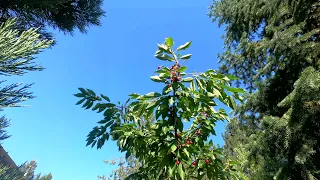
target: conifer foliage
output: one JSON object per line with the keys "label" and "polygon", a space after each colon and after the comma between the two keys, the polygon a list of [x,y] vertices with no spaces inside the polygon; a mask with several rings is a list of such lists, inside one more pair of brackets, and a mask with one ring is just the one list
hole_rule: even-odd
{"label": "conifer foliage", "polygon": [[[115,104],[110,101],[109,97],[102,95],[98,96],[95,92],[89,89],[79,88],[80,92],[74,95],[80,98],[78,105],[82,104],[83,108],[103,113],[104,118],[98,124],[88,135],[87,140],[87,145],[95,146],[99,149],[103,146],[106,140],[110,139],[116,141],[120,151],[125,153],[127,158],[132,155],[137,158],[141,165],[138,171],[130,175],[125,179],[147,179],[151,176],[155,179],[226,179],[232,175],[233,165],[236,163],[232,161],[223,161],[223,156],[222,149],[215,147],[212,141],[208,138],[215,134],[215,126],[218,121],[223,120],[228,120],[228,115],[224,109],[217,109],[217,99],[232,109],[236,106],[235,99],[242,100],[239,93],[242,93],[242,89],[230,87],[229,82],[234,76],[226,76],[218,73],[213,70],[208,70],[202,73],[186,73],[187,67],[182,65],[191,58],[191,54],[180,54],[190,46],[192,42],[188,42],[173,50],[174,42],[172,38],[166,38],[165,43],[159,44],[155,57],[160,60],[174,64],[171,67],[159,66],[156,72],[157,75],[151,76],[151,80],[157,83],[164,85],[162,92],[151,92],[144,95],[134,93],[129,95],[130,97],[126,103],[122,104]],[[141,128],[141,118],[150,119],[153,115],[156,121],[145,124],[145,128]],[[186,122],[190,122],[191,126],[186,128]]]}
{"label": "conifer foliage", "polygon": [[220,71],[224,73],[231,73],[239,77],[238,86],[242,83],[252,92],[246,98],[245,104],[237,108],[237,114],[227,128],[225,135],[226,144],[225,149],[228,156],[238,161],[244,160],[239,168],[243,176],[250,179],[320,179],[319,169],[320,147],[319,99],[318,93],[319,88],[320,26],[320,2],[315,0],[222,0],[215,2],[211,8],[210,16],[220,24],[226,26],[225,41],[225,52],[219,56],[221,65]]}
{"label": "conifer foliage", "polygon": [[86,32],[88,26],[101,24],[100,19],[104,14],[104,12],[102,9],[102,0],[0,0],[0,23],[4,22],[9,19],[14,18],[18,19],[17,23],[17,27],[21,30],[26,30],[30,28],[38,28],[42,38],[43,37],[51,40],[52,36],[47,29],[47,27],[55,28],[60,30],[66,33],[72,33],[76,29],[80,30],[80,32]]}

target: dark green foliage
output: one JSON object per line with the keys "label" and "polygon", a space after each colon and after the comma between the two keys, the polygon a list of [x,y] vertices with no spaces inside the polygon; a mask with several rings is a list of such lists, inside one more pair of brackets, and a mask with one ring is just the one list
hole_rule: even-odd
{"label": "dark green foliage", "polygon": [[88,26],[95,25],[100,25],[100,18],[104,15],[104,11],[102,9],[102,0],[0,0],[0,23],[4,22],[10,18],[16,17],[18,20],[18,26],[21,30],[25,30],[31,28],[40,28],[41,35],[46,38],[52,38],[51,34],[47,32],[47,27],[56,28],[66,33],[72,33],[75,29],[79,29],[81,33],[82,32],[86,32]]}
{"label": "dark green foliage", "polygon": [[241,79],[238,84],[243,83],[252,93],[247,96],[244,105],[237,108],[237,115],[229,125],[225,134],[226,145],[225,150],[228,156],[238,160],[245,160],[240,167],[241,174],[250,179],[319,179],[320,165],[318,161],[319,157],[319,145],[316,139],[320,139],[318,117],[319,100],[317,96],[318,89],[320,46],[320,4],[318,0],[221,0],[212,6],[210,16],[222,25],[226,25],[225,44],[226,51],[220,56],[221,72],[226,73],[230,72]]}

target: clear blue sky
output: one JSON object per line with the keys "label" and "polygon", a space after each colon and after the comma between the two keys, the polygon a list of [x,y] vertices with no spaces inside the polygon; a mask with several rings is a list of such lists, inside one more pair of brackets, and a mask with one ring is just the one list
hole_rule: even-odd
{"label": "clear blue sky", "polygon": [[[71,37],[55,31],[57,44],[53,49],[47,50],[39,55],[37,60],[47,69],[42,72],[33,72],[21,77],[11,77],[9,82],[35,83],[31,90],[38,98],[25,102],[31,107],[7,109],[3,112],[12,120],[8,132],[13,136],[5,141],[3,145],[15,162],[19,164],[29,160],[36,160],[38,164],[37,172],[47,173],[52,172],[54,180],[96,180],[98,175],[109,174],[114,167],[104,164],[103,160],[121,157],[114,142],[109,142],[100,150],[85,147],[86,136],[97,123],[103,116],[90,111],[86,111],[75,105],[78,99],[71,95],[77,92],[78,87],[90,88],[97,92],[101,92],[107,95],[114,101],[125,101],[128,94],[133,92],[146,93],[151,91],[160,90],[160,86],[152,82],[149,78],[161,63],[153,57],[157,47],[156,43],[162,43],[165,37],[172,36],[177,45],[193,40],[193,43],[189,52],[193,54],[193,58],[188,62],[189,70],[203,71],[209,68],[215,69],[218,67],[217,60],[217,54],[222,51],[223,43],[222,39],[223,29],[219,29],[216,23],[212,22],[207,16],[208,8],[212,1],[208,0],[197,1],[193,0],[164,0],[160,1],[140,0],[135,1],[127,0],[109,0],[104,2],[104,8],[107,12],[107,17],[103,18],[103,27],[91,27],[87,35],[78,33]],[[219,123],[216,134],[221,135],[224,125]],[[221,136],[216,138],[216,143],[223,143]]]}

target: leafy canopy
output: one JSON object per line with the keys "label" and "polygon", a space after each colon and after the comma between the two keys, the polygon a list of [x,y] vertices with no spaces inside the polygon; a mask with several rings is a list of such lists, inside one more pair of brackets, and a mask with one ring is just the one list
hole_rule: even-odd
{"label": "leafy canopy", "polygon": [[[231,87],[228,82],[236,77],[222,75],[210,69],[202,73],[186,73],[187,67],[183,65],[191,58],[191,54],[179,54],[191,46],[191,42],[187,42],[174,50],[173,48],[174,42],[172,38],[166,38],[164,44],[158,44],[158,49],[155,54],[156,59],[174,64],[171,67],[161,66],[155,71],[156,75],[151,76],[151,80],[156,83],[161,83],[164,87],[162,92],[151,92],[143,95],[135,93],[129,95],[129,99],[123,105],[112,103],[108,97],[102,94],[100,96],[90,89],[79,88],[80,92],[74,95],[81,99],[75,104],[80,105],[81,103],[83,108],[92,110],[103,114],[104,118],[98,124],[87,136],[87,145],[95,146],[99,149],[104,145],[105,141],[111,139],[117,142],[118,147],[121,152],[125,152],[127,159],[130,155],[134,155],[142,164],[138,172],[130,175],[126,179],[149,179],[146,177],[151,176],[155,179],[227,179],[228,175],[231,174],[232,166],[236,162],[230,162],[222,163],[223,155],[220,148],[216,148],[211,139],[209,142],[209,137],[215,134],[215,126],[218,120],[228,120],[228,116],[224,109],[217,109],[217,99],[232,109],[236,106],[235,99],[242,100],[239,94],[244,91],[240,89]],[[150,119],[150,117],[155,117],[155,122],[145,122],[144,119]],[[186,127],[186,122],[190,122],[190,127]]]}

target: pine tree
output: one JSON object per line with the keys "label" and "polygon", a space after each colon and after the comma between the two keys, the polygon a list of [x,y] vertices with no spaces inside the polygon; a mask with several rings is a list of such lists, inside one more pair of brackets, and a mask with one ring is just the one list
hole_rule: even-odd
{"label": "pine tree", "polygon": [[[10,19],[0,25],[0,75],[4,76],[23,75],[30,71],[40,71],[44,68],[34,64],[34,56],[51,45],[52,41],[39,38],[41,34],[37,33],[37,29],[30,29],[22,32],[14,28],[16,23],[16,19]],[[8,107],[21,107],[21,102],[33,98],[32,94],[26,90],[32,85],[21,86],[20,84],[16,83],[0,88],[0,111]],[[0,160],[0,180],[26,180],[24,168],[27,166],[24,164],[17,167],[10,167],[6,164],[4,164]],[[0,119],[0,143],[9,137],[6,132],[5,128],[9,126],[9,121],[4,115]],[[0,84],[2,84],[6,81],[1,81]]]}
{"label": "pine tree", "polygon": [[17,27],[21,30],[26,30],[30,28],[38,28],[41,35],[46,39],[52,39],[52,35],[47,31],[47,27],[55,28],[60,30],[66,33],[70,33],[72,34],[75,29],[79,29],[81,33],[82,32],[86,32],[88,26],[95,25],[100,25],[100,18],[104,15],[104,11],[102,9],[102,0],[33,0],[0,0],[0,23],[4,22],[11,18],[17,18]]}
{"label": "pine tree", "polygon": [[239,160],[247,159],[239,168],[245,176],[251,179],[319,179],[320,164],[318,160],[320,155],[319,150],[320,145],[318,141],[320,134],[318,92],[320,45],[320,15],[319,11],[320,2],[316,0],[223,0],[214,3],[211,9],[210,16],[220,24],[226,26],[225,41],[225,52],[219,56],[221,65],[221,73],[232,73],[243,81],[235,82],[239,85],[244,85],[251,92],[246,99],[246,103],[238,108],[234,123],[229,124],[225,136],[226,143],[225,150],[229,156]]}

